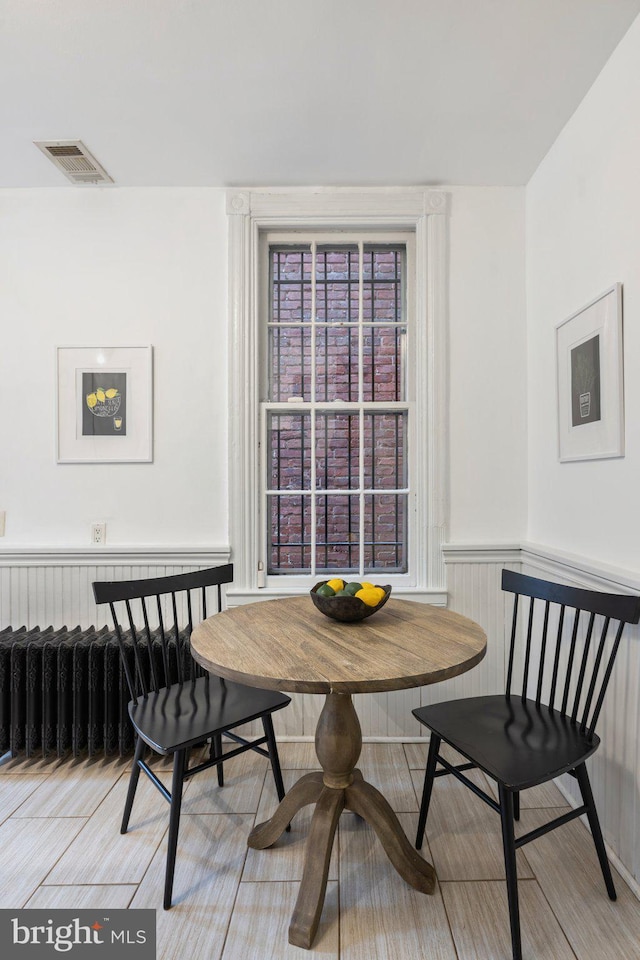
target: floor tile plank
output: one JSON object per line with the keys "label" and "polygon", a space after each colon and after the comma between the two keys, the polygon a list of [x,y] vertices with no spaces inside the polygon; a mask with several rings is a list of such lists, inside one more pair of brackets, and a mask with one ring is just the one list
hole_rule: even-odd
{"label": "floor tile plank", "polygon": [[[290,945],[288,941],[288,930],[299,889],[299,882],[246,882],[242,881],[239,888],[222,960],[299,960],[304,955],[300,948]],[[316,935],[309,956],[316,960],[337,960],[339,954],[338,884],[334,881],[328,881],[324,907]]]}
{"label": "floor tile plank", "polygon": [[250,751],[223,763],[224,787],[219,787],[217,781],[217,769],[213,767],[197,775],[188,782],[189,790],[185,792],[182,809],[184,813],[196,814],[205,813],[255,813],[260,799],[265,777],[270,767],[267,760],[254,752]]}
{"label": "floor tile plank", "polygon": [[14,817],[46,817],[51,816],[90,817],[117,781],[122,775],[122,766],[118,764],[86,761],[63,766],[53,777],[48,777],[14,813]]}
{"label": "floor tile plank", "polygon": [[80,818],[16,819],[9,818],[0,827],[0,908],[21,908],[48,875],[58,860],[82,830],[87,821]]}
{"label": "floor tile plank", "polygon": [[6,775],[0,781],[0,795],[1,799],[0,810],[0,823],[12,816],[21,805],[48,780],[48,775],[34,775],[30,776]]}
{"label": "floor tile plank", "polygon": [[[348,813],[342,817],[340,824],[340,916],[341,956],[344,960],[368,960],[379,957],[388,960],[428,957],[432,960],[456,960],[456,954],[439,887],[431,897],[414,890],[399,876],[389,861],[373,830],[358,817]],[[415,817],[400,813],[399,819],[404,830],[409,834],[415,830]],[[428,860],[431,854],[426,845],[423,854]]]}
{"label": "floor tile plank", "polygon": [[[500,817],[468,788],[451,776],[442,776],[435,781],[426,827],[426,835],[433,857],[433,862],[440,881],[461,880],[490,880],[504,879],[505,874]],[[533,874],[521,849],[517,853],[518,876],[531,878]],[[478,786],[486,791],[488,787],[484,775],[478,771],[469,771],[469,778]],[[423,777],[422,771],[411,771],[417,791],[422,791]]]}
{"label": "floor tile plank", "polygon": [[[580,821],[573,821],[527,845],[527,856],[536,874],[540,886],[568,937],[579,960],[618,960],[623,957],[627,960],[640,960],[640,908],[638,902],[616,871],[612,869],[618,897],[613,903],[608,898],[591,835]],[[561,811],[522,811],[522,831],[534,829]]]}
{"label": "floor tile plank", "polygon": [[393,743],[365,743],[357,765],[361,770],[365,779],[382,791],[394,812],[411,812],[419,810],[416,795],[403,751],[398,749],[398,745]]}
{"label": "floor tile plank", "polygon": [[129,907],[131,901],[137,890],[137,885],[78,885],[40,886],[25,905],[27,908],[50,909],[68,908],[73,909],[125,909]]}
{"label": "floor tile plank", "polygon": [[[512,960],[512,954],[506,886],[505,882],[485,881],[476,883],[458,882],[442,883],[442,892],[458,953],[459,960]],[[526,960],[575,960],[575,956],[555,916],[535,880],[523,880],[519,882],[519,893],[523,954]]]}
{"label": "floor tile plank", "polygon": [[[51,884],[94,884],[109,883],[124,884],[140,882],[168,827],[169,805],[145,776],[141,774],[128,830],[124,836],[119,832],[129,776],[123,775],[87,822],[86,827],[61,858],[48,879]],[[165,774],[163,779],[170,784],[170,774]]]}
{"label": "floor tile plank", "polygon": [[167,911],[162,909],[166,854],[163,845],[156,853],[131,903],[131,908],[156,908],[157,914],[158,960],[219,960],[224,945],[246,854],[246,839],[253,823],[253,815],[200,815],[182,815],[175,872],[173,907]]}
{"label": "floor tile plank", "polygon": [[285,742],[278,744],[278,749],[281,767],[283,770],[288,769],[292,769],[305,771],[321,769],[316,755],[314,742]]}

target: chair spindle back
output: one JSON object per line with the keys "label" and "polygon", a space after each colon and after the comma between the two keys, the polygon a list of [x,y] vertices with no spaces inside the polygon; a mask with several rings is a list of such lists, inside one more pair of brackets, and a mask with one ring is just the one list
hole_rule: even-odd
{"label": "chair spindle back", "polygon": [[[98,582],[93,584],[96,603],[109,603],[121,655],[122,664],[132,699],[136,702],[139,696],[148,697],[149,693],[175,682],[181,683],[203,675],[204,671],[190,655],[189,640],[194,625],[212,613],[221,611],[223,603],[222,585],[233,581],[233,564],[225,565],[185,574],[141,580]],[[214,602],[208,604],[207,588],[214,588]],[[123,602],[125,617],[119,615]]]}
{"label": "chair spindle back", "polygon": [[[512,621],[506,687],[506,693],[510,697],[514,678],[515,653],[521,630],[526,620],[521,699],[526,700],[529,689],[535,689],[535,701],[537,708],[543,703],[569,717],[589,738],[593,735],[602,707],[625,624],[640,622],[640,597],[605,593],[551,583],[504,569],[502,576],[502,590],[515,594]],[[557,613],[557,627],[550,630],[551,610]],[[541,614],[542,618],[541,630],[535,631]],[[542,700],[548,681],[548,695]]]}

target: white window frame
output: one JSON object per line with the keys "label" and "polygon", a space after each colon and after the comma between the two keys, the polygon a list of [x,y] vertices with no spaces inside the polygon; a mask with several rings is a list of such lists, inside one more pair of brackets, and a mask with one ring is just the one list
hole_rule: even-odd
{"label": "white window frame", "polygon": [[416,491],[408,513],[410,541],[416,545],[410,554],[411,573],[395,577],[394,595],[446,604],[445,573],[442,545],[447,539],[448,511],[448,415],[446,290],[448,195],[442,191],[418,188],[353,189],[349,188],[304,189],[230,190],[226,193],[229,224],[230,398],[229,425],[229,528],[235,581],[227,594],[230,605],[306,591],[312,583],[284,575],[266,580],[262,555],[264,540],[261,529],[260,395],[264,312],[261,308],[261,252],[266,234],[320,231],[410,233],[415,237],[414,318],[415,381],[413,387],[416,432],[409,439],[409,454]]}

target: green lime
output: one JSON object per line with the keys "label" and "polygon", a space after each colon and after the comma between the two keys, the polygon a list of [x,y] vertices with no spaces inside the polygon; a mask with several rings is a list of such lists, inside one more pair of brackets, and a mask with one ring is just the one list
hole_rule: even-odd
{"label": "green lime", "polygon": [[332,587],[327,584],[324,584],[317,588],[316,593],[317,595],[325,597],[332,597],[336,594]]}
{"label": "green lime", "polygon": [[348,597],[353,595],[345,588],[345,589],[340,590],[335,593],[335,596],[342,597]]}
{"label": "green lime", "polygon": [[362,589],[362,584],[355,582],[349,582],[344,588],[345,592],[350,595],[354,596],[358,591]]}

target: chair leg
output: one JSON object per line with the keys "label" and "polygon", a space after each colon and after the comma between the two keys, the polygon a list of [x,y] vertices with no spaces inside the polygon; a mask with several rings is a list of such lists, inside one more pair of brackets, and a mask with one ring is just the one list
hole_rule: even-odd
{"label": "chair leg", "polygon": [[585,763],[576,767],[575,771],[584,803],[587,809],[587,816],[603,876],[608,895],[611,900],[616,900],[617,896],[608,860],[598,816]]}
{"label": "chair leg", "polygon": [[126,799],[124,812],[120,830],[121,834],[126,834],[140,773],[139,761],[143,758],[146,746],[142,738],[138,736],[136,743],[134,758],[129,780],[128,790]]}
{"label": "chair leg", "polygon": [[262,717],[263,727],[267,741],[269,756],[276,788],[279,802],[284,798],[285,792],[279,759],[272,719],[271,715],[268,714]]}
{"label": "chair leg", "polygon": [[183,749],[175,752],[174,757],[168,838],[163,909],[168,910],[172,904],[172,894],[179,826],[184,776],[187,764],[188,751]]}
{"label": "chair leg", "polygon": [[[212,737],[210,749],[210,759],[212,759],[216,756],[222,756],[222,734],[214,734]],[[218,786],[220,787],[224,786],[223,762],[221,762],[216,765]]]}
{"label": "chair leg", "polygon": [[424,782],[415,845],[417,849],[421,849],[423,841],[430,800],[437,761],[438,751],[442,739],[431,732],[430,744],[425,772]]}
{"label": "chair leg", "polygon": [[522,955],[516,861],[516,852],[514,830],[514,798],[513,793],[507,790],[503,785],[499,784],[499,794],[504,854],[511,935],[513,960],[522,960]]}
{"label": "chair leg", "polygon": [[514,790],[513,795],[514,821],[520,821],[520,793]]}

